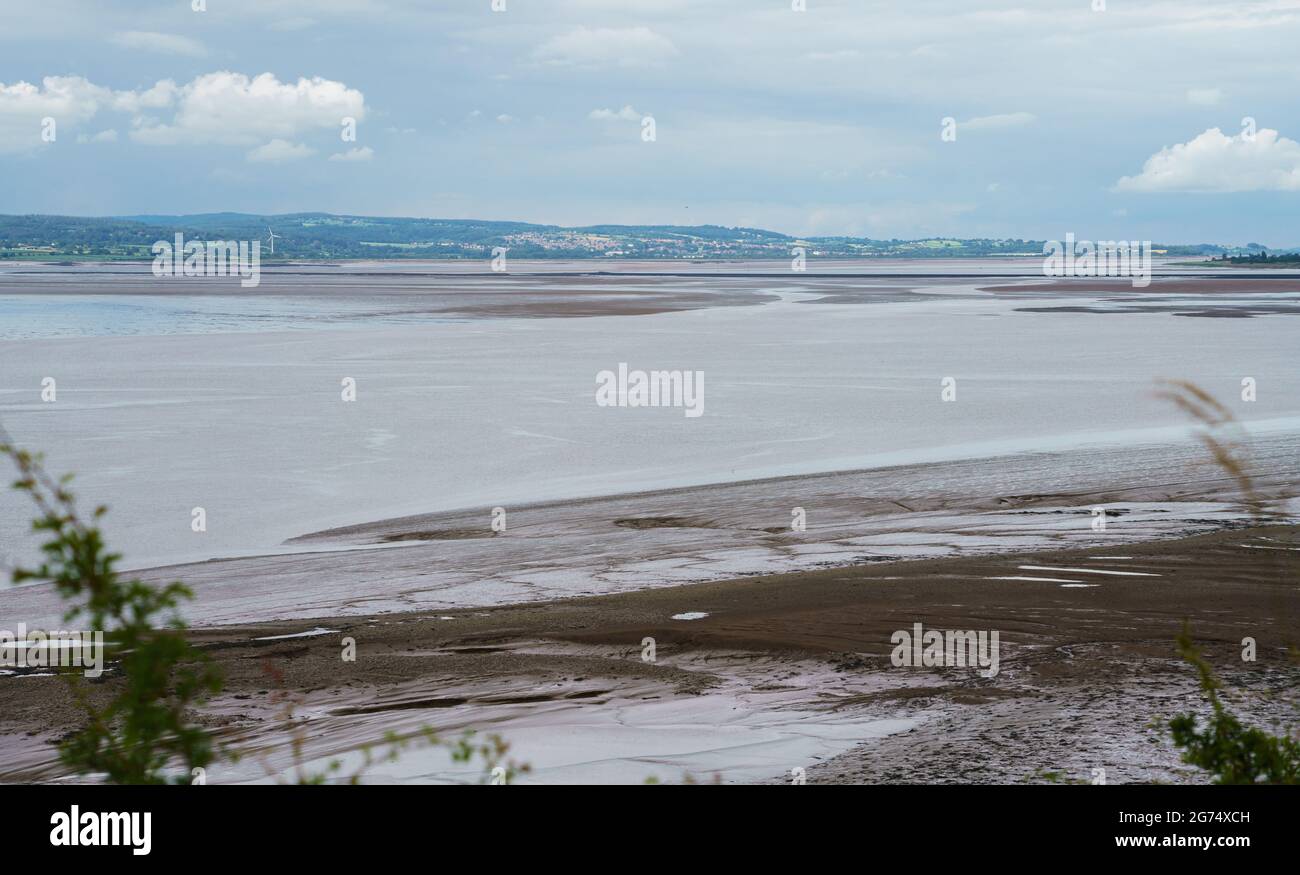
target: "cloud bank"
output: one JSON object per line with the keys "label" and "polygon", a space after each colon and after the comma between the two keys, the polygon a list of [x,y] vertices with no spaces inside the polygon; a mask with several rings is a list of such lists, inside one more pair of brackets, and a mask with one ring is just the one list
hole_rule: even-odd
{"label": "cloud bank", "polygon": [[338,131],[345,117],[361,121],[367,112],[363,93],[340,82],[317,77],[282,83],[273,73],[252,76],[226,71],[203,74],[183,85],[164,79],[147,89],[115,91],[80,77],[45,77],[39,86],[21,81],[11,85],[0,84],[0,152],[17,152],[41,146],[42,119],[53,118],[59,129],[77,130],[102,113],[123,113],[131,115],[129,136],[135,142],[152,146],[217,145],[269,148],[268,154],[283,153],[283,147],[270,148],[275,141],[293,142],[313,132]]}
{"label": "cloud bank", "polygon": [[1139,175],[1122,177],[1115,185],[1116,191],[1151,193],[1187,192],[1214,193],[1257,191],[1300,191],[1300,143],[1282,136],[1274,129],[1259,129],[1252,137],[1245,133],[1228,137],[1218,128],[1211,128],[1187,142],[1164,148],[1147,159]]}

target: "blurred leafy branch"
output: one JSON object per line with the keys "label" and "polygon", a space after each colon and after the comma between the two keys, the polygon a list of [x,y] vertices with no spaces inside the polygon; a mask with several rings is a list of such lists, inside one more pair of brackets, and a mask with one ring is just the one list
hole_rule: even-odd
{"label": "blurred leafy branch", "polygon": [[[98,505],[88,519],[79,514],[69,474],[56,479],[45,469],[43,455],[19,448],[0,425],[0,455],[10,458],[19,473],[11,488],[28,496],[38,511],[31,528],[45,537],[38,566],[12,568],[12,582],[50,581],[67,606],[63,621],[83,620],[90,630],[104,632],[105,659],[114,661],[122,683],[108,681],[92,690],[78,671],[61,672],[86,720],[59,743],[60,760],[77,774],[101,777],[114,784],[185,784],[221,755],[238,761],[240,751],[219,749],[209,732],[194,722],[193,708],[222,690],[222,675],[209,659],[189,643],[179,607],[194,594],[179,580],[158,587],[136,578],[124,579],[115,568],[122,557],[108,549],[99,525],[108,508]],[[362,765],[343,780],[358,784],[366,770],[381,761],[393,761],[414,743],[447,746],[455,763],[482,759],[484,782],[507,783],[531,768],[508,759],[509,744],[496,734],[477,741],[471,731],[452,741],[440,739],[434,730],[423,728],[405,735],[385,734],[386,753],[377,758],[372,745],[362,746]],[[296,784],[335,782],[342,762],[333,760],[324,772],[310,773],[302,762],[306,733],[300,725],[290,729],[290,745],[295,763]],[[291,708],[286,721],[293,724]]]}
{"label": "blurred leafy branch", "polygon": [[[137,579],[122,579],[115,567],[121,556],[108,550],[98,525],[107,508],[98,506],[87,521],[78,512],[69,474],[56,480],[44,468],[42,456],[14,446],[6,431],[0,428],[0,453],[12,459],[19,473],[12,488],[29,496],[38,510],[32,529],[46,536],[39,566],[14,568],[13,581],[48,580],[68,605],[64,622],[84,619],[90,630],[104,632],[106,654],[117,661],[123,680],[106,699],[89,691],[85,681],[77,672],[64,672],[77,703],[86,715],[86,723],[59,743],[60,760],[80,774],[103,774],[109,782],[128,784],[185,783],[190,769],[206,767],[214,758],[214,746],[209,734],[189,720],[189,709],[221,688],[220,675],[207,659],[189,645],[178,607],[192,593],[180,581],[156,587]],[[168,780],[165,769],[175,759],[184,764],[187,775]]]}
{"label": "blurred leafy branch", "polygon": [[[1218,784],[1300,783],[1300,743],[1287,735],[1274,735],[1257,728],[1246,727],[1224,706],[1221,695],[1222,683],[1193,641],[1188,623],[1176,640],[1179,655],[1197,670],[1200,688],[1212,708],[1209,720],[1199,721],[1194,713],[1180,713],[1170,720],[1169,727],[1175,745],[1183,750],[1183,761],[1208,771]],[[1249,470],[1241,440],[1243,432],[1233,413],[1205,390],[1189,381],[1165,381],[1157,395],[1172,403],[1204,427],[1197,436],[1210,453],[1213,462],[1235,480],[1245,506],[1256,526],[1286,518],[1257,488]]]}
{"label": "blurred leafy branch", "polygon": [[1223,705],[1219,693],[1222,685],[1211,667],[1194,645],[1186,628],[1178,639],[1179,654],[1197,669],[1201,688],[1212,708],[1212,717],[1201,727],[1194,714],[1185,713],[1174,716],[1169,725],[1175,745],[1184,749],[1183,760],[1210,772],[1220,784],[1300,784],[1300,743],[1285,735],[1272,735],[1260,729],[1246,727]]}

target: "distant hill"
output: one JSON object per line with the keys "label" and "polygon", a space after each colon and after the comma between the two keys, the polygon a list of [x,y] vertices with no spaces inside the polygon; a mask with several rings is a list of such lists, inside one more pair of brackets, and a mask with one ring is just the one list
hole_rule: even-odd
{"label": "distant hill", "polygon": [[[881,240],[837,236],[800,238],[763,229],[718,226],[602,225],[567,227],[519,222],[378,217],[307,213],[268,216],[237,213],[182,215],[148,215],[96,218],[39,215],[0,216],[0,259],[148,259],[153,242],[181,233],[189,240],[263,240],[263,259],[269,259],[268,230],[276,232],[275,260],[301,260],[422,258],[487,259],[496,247],[505,247],[513,259],[596,259],[613,257],[651,259],[789,259],[795,246],[803,246],[808,257],[921,257],[1042,256],[1043,241],[1011,239],[964,239],[942,238]],[[1191,246],[1155,246],[1166,254],[1181,256],[1239,256],[1253,254],[1259,247],[1240,248],[1207,244]]]}

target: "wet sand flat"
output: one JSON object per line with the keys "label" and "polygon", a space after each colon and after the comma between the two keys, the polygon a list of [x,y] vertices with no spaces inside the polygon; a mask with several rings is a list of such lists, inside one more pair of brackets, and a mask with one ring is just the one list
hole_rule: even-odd
{"label": "wet sand flat", "polygon": [[1300,293],[1300,278],[1291,275],[1261,276],[1257,274],[1241,274],[1224,273],[1220,276],[1200,277],[1165,276],[1152,278],[1152,283],[1149,287],[1134,289],[1131,278],[1065,278],[1043,279],[1013,284],[979,286],[980,290],[1002,294],[1087,293],[1103,292],[1145,294],[1235,294],[1266,293]]}
{"label": "wet sand flat", "polygon": [[[498,532],[490,508],[420,514],[316,532],[288,540],[282,552],[151,568],[140,573],[149,582],[187,581],[197,595],[185,612],[191,623],[202,626],[328,616],[340,617],[537,602],[774,573],[953,556],[970,556],[1079,545],[1120,552],[1129,544],[1210,532],[1247,521],[1234,484],[1204,459],[1200,444],[1183,440],[1139,444],[1104,444],[1061,451],[936,461],[509,507]],[[1294,474],[1300,467],[1300,444],[1291,431],[1255,434],[1249,446],[1256,469],[1255,489],[1297,514]],[[56,623],[62,609],[51,587],[35,585],[5,591],[0,598],[6,612],[36,625]],[[1098,508],[1107,524],[1098,532]]]}
{"label": "wet sand flat", "polygon": [[[220,628],[196,634],[227,675],[227,691],[203,711],[232,743],[263,747],[271,771],[291,768],[281,713],[288,695],[307,734],[306,762],[342,756],[386,730],[495,731],[513,743],[511,755],[535,768],[523,781],[781,781],[803,768],[809,782],[995,782],[1091,781],[1104,768],[1107,782],[1204,780],[1184,764],[1155,724],[1182,710],[1204,710],[1192,669],[1176,657],[1173,641],[1184,622],[1229,686],[1231,706],[1247,721],[1268,726],[1293,715],[1300,668],[1286,650],[1300,642],[1300,530],[1293,526],[1246,528],[1113,550],[1079,549],[853,566],[520,606]],[[49,779],[59,774],[48,743],[75,713],[57,677],[0,678],[1,780]],[[1000,631],[1002,664],[996,677],[982,678],[975,669],[894,667],[891,635],[918,622],[935,629]],[[414,751],[378,771],[373,780],[444,782],[474,778],[435,753]],[[211,782],[268,780],[266,766],[250,762],[210,768]],[[358,660],[341,664],[338,644],[344,636],[356,639]],[[1257,661],[1241,661],[1241,639],[1258,640]],[[1026,578],[1064,578],[1093,584],[1080,588]],[[647,638],[657,646],[653,664],[642,659]]]}

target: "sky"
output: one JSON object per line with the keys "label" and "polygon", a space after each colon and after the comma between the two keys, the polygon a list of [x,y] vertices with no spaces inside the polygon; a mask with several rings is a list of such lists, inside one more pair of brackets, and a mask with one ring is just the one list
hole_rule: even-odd
{"label": "sky", "polygon": [[1300,1],[1037,0],[1006,3],[969,0],[385,0],[0,0],[0,212],[99,215],[322,211],[352,214],[515,220],[560,224],[711,224],[758,227],[800,235],[1064,238],[1300,246]]}

